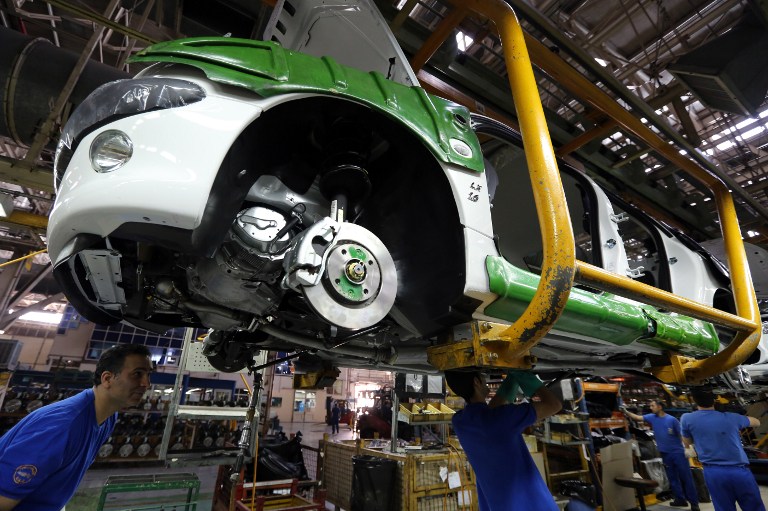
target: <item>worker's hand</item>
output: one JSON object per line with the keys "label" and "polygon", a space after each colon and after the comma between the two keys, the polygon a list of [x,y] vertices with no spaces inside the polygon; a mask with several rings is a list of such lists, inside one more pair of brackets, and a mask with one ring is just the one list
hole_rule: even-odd
{"label": "worker's hand", "polygon": [[518,393],[519,387],[515,374],[510,370],[502,383],[496,391],[496,395],[502,398],[506,401],[511,402],[515,400]]}
{"label": "worker's hand", "polygon": [[625,405],[621,405],[619,408],[619,410],[623,413],[621,414],[627,415],[628,413],[628,411]]}
{"label": "worker's hand", "polygon": [[539,388],[543,386],[543,383],[535,373],[527,370],[516,370],[514,369],[509,371],[510,374],[514,374],[516,380],[526,397],[530,397],[534,395]]}

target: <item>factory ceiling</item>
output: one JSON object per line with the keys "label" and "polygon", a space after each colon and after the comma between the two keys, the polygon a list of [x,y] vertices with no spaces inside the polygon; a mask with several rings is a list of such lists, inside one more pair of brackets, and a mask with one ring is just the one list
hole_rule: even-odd
{"label": "factory ceiling", "polygon": [[[720,237],[711,193],[689,170],[691,165],[726,183],[735,195],[744,240],[768,249],[768,105],[765,100],[768,83],[768,2],[761,0],[508,0],[522,22],[556,152],[579,166],[624,199],[643,208],[702,242]],[[45,248],[45,220],[54,199],[51,172],[56,135],[77,102],[89,92],[89,79],[99,83],[140,71],[127,57],[154,42],[192,36],[260,37],[277,1],[219,0],[0,0],[0,173],[0,196],[13,203],[13,212],[0,220],[0,260],[8,260]],[[499,37],[493,23],[448,1],[375,0],[427,90],[463,103],[474,110],[516,124]],[[0,273],[0,295],[13,297],[26,290],[26,306],[58,292],[46,269],[47,255],[32,256],[34,270],[15,279]],[[608,97],[658,138],[651,144],[606,113],[595,94]]]}

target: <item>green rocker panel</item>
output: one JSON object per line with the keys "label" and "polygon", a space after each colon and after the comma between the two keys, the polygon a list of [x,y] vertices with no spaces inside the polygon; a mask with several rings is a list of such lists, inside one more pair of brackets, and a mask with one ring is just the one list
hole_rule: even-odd
{"label": "green rocker panel", "polygon": [[[690,356],[708,356],[718,351],[720,343],[713,324],[673,313],[662,313],[650,305],[628,303],[608,293],[597,294],[573,287],[563,313],[554,326],[556,330],[600,339],[621,346],[638,342],[661,349],[671,350]],[[500,297],[486,308],[486,314],[509,321],[518,319],[532,299],[540,280],[539,276],[516,267],[501,257],[487,257],[486,264],[491,291]]]}
{"label": "green rocker panel", "polygon": [[[341,65],[329,57],[319,58],[287,50],[274,42],[233,38],[199,37],[155,44],[137,53],[129,61],[151,63],[161,62],[184,64],[199,68],[213,81],[247,89],[265,97],[297,92],[314,93],[336,96],[359,102],[398,120],[418,135],[438,159],[479,172],[484,169],[479,142],[469,125],[469,112],[465,107],[426,93],[421,87],[410,87],[388,80],[379,72],[365,72]],[[452,148],[451,139],[463,141],[471,148],[471,154],[460,154]]]}

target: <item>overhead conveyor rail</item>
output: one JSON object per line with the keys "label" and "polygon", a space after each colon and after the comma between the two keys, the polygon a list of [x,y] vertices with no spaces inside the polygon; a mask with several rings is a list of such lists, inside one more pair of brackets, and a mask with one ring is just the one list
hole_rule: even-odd
{"label": "overhead conveyor rail", "polygon": [[[547,334],[565,309],[574,281],[663,309],[735,330],[736,336],[725,349],[705,359],[698,360],[670,352],[668,364],[652,368],[652,373],[665,382],[694,383],[734,368],[743,363],[756,348],[761,338],[761,323],[732,194],[723,182],[693,161],[685,157],[573,68],[525,34],[512,8],[501,0],[456,0],[454,9],[414,56],[412,66],[417,72],[465,17],[472,12],[488,18],[496,25],[501,40],[511,89],[523,139],[543,242],[543,263],[540,282],[530,304],[514,323],[496,334],[497,339],[511,343],[506,358],[523,357]],[[726,250],[736,314],[731,314],[610,272],[576,259],[573,231],[556,161],[534,75],[527,44],[534,48],[538,66],[554,76],[575,95],[601,112],[613,122],[632,133],[674,164],[689,173],[708,187],[715,199]]]}

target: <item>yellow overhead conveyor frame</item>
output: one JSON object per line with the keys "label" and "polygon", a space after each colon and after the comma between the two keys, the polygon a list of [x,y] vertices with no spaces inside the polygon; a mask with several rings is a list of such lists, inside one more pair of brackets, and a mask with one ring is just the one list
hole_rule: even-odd
{"label": "yellow overhead conveyor frame", "polygon": [[[499,32],[528,165],[541,232],[544,258],[540,282],[532,301],[517,321],[497,333],[499,341],[515,341],[514,351],[522,359],[549,331],[564,309],[574,281],[664,309],[733,329],[737,332],[731,343],[722,351],[706,359],[698,360],[669,353],[667,364],[651,368],[651,372],[661,380],[672,383],[694,383],[737,367],[756,349],[761,337],[761,322],[732,195],[724,184],[693,161],[685,157],[568,64],[536,40],[525,34],[512,8],[502,0],[454,0],[456,6],[414,56],[411,64],[417,72],[467,14],[474,12],[493,21]],[[603,113],[620,127],[634,134],[667,159],[708,186],[714,195],[724,240],[737,314],[731,314],[610,272],[575,259],[573,232],[557,165],[532,67],[532,60],[544,71],[569,91]]]}

